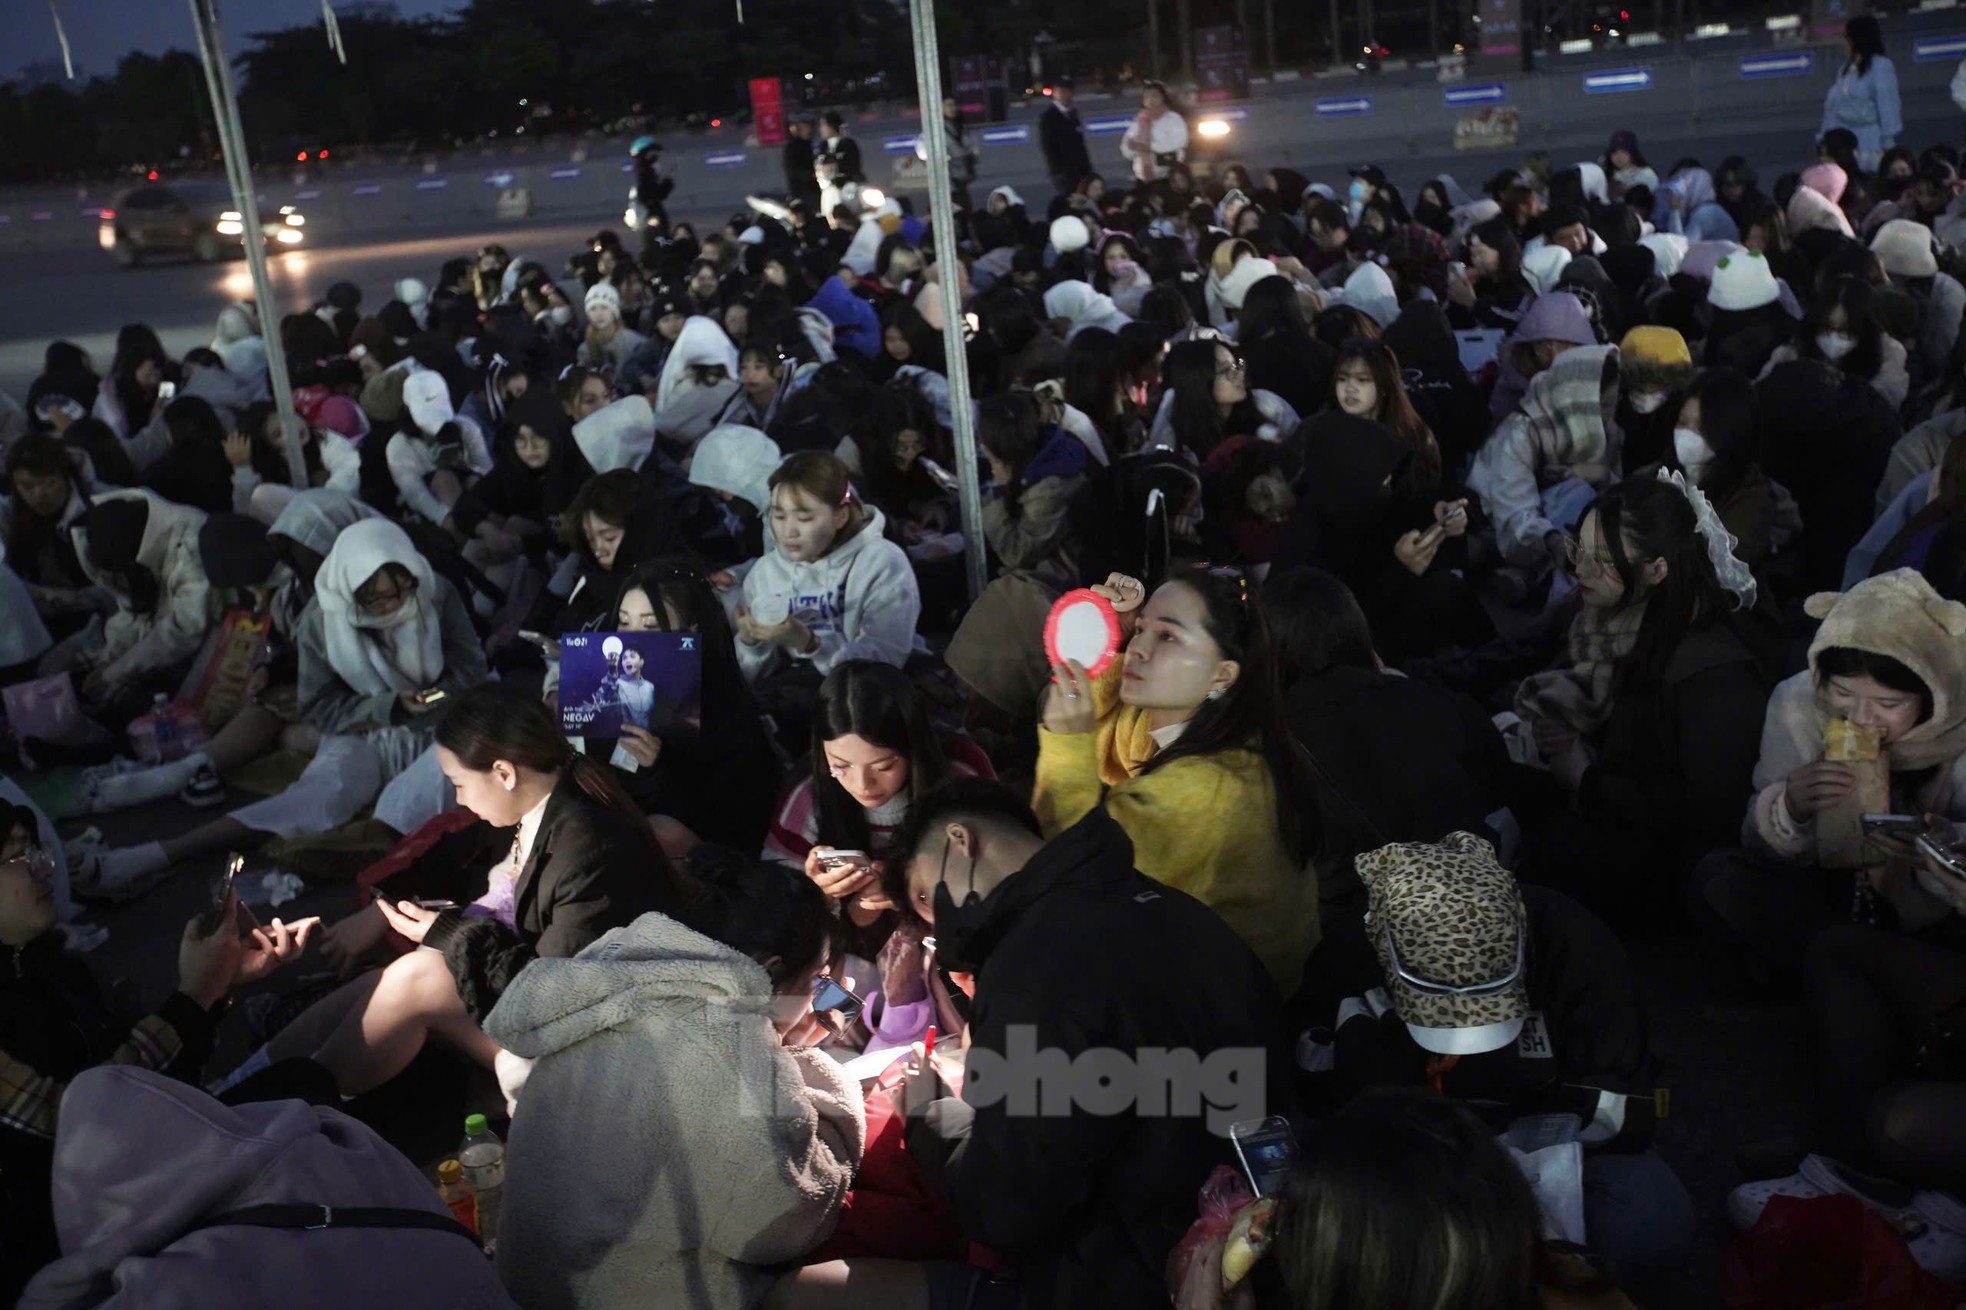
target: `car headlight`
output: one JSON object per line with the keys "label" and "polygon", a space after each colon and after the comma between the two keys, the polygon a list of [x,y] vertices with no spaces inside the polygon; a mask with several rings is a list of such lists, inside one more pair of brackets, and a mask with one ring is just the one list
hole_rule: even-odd
{"label": "car headlight", "polygon": [[288,226],[295,227],[299,227],[305,225],[305,216],[297,212],[286,212],[284,221]]}
{"label": "car headlight", "polygon": [[1231,132],[1231,126],[1229,122],[1219,119],[1206,119],[1198,123],[1196,130],[1198,135],[1205,138],[1216,139],[1227,137]]}
{"label": "car headlight", "polygon": [[277,231],[276,239],[279,243],[288,245],[297,244],[303,239],[303,235],[299,230],[289,227],[283,227]]}
{"label": "car headlight", "polygon": [[222,218],[216,225],[217,234],[229,236],[241,236],[244,230],[243,223],[235,218]]}

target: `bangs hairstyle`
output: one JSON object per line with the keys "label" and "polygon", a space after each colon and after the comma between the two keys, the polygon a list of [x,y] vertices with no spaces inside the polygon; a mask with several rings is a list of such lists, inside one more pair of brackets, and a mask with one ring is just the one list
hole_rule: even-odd
{"label": "bangs hairstyle", "polygon": [[1340,344],[1332,371],[1334,396],[1337,372],[1351,362],[1359,362],[1371,373],[1378,396],[1378,412],[1370,416],[1401,437],[1413,452],[1413,475],[1422,483],[1430,485],[1438,480],[1441,469],[1441,456],[1433,433],[1414,408],[1404,385],[1402,371],[1395,353],[1383,340],[1351,339]]}
{"label": "bangs hairstyle", "polygon": [[1865,677],[1894,692],[1918,697],[1922,703],[1918,723],[1928,721],[1933,713],[1934,699],[1930,686],[1910,667],[1888,655],[1853,647],[1830,647],[1818,653],[1814,662],[1814,674],[1818,686],[1823,687],[1830,679]]}
{"label": "bangs hairstyle", "polygon": [[1278,665],[1261,592],[1241,569],[1185,567],[1174,570],[1161,585],[1179,584],[1192,590],[1203,600],[1205,629],[1225,659],[1239,663],[1237,680],[1217,699],[1204,701],[1173,745],[1154,754],[1141,771],[1143,776],[1182,758],[1207,756],[1234,749],[1254,749],[1262,755],[1273,777],[1277,828],[1291,857],[1306,866],[1319,848],[1311,762],[1289,728],[1278,676]]}
{"label": "bangs hairstyle", "polygon": [[584,527],[589,514],[610,526],[627,529],[642,501],[643,484],[638,473],[628,469],[617,469],[588,479],[574,496],[562,523],[561,534],[563,541],[573,550],[585,553],[588,549]]}
{"label": "bangs hairstyle", "polygon": [[832,775],[825,743],[851,735],[906,758],[910,772],[903,790],[910,810],[947,778],[948,763],[922,697],[911,680],[893,665],[857,659],[838,666],[822,682],[814,709],[809,771],[815,800],[818,844],[872,852],[872,834],[863,809]]}
{"label": "bangs hairstyle", "polygon": [[457,693],[439,720],[435,736],[436,744],[453,753],[464,767],[478,773],[489,772],[498,760],[539,773],[557,772],[570,777],[588,801],[616,811],[630,821],[644,843],[653,876],[666,886],[667,904],[681,903],[683,887],[645,815],[622,788],[611,770],[575,749],[562,734],[556,714],[539,699],[509,683],[487,682]]}
{"label": "bangs hairstyle", "polygon": [[838,457],[827,451],[806,450],[788,456],[768,478],[768,488],[773,492],[783,485],[802,492],[828,507],[844,507],[849,511],[846,524],[835,539],[831,549],[836,549],[857,534],[871,520],[852,484],[848,467]]}

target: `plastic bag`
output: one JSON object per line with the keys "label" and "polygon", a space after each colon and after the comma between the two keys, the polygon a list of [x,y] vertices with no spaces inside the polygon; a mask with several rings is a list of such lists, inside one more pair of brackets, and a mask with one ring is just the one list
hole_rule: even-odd
{"label": "plastic bag", "polygon": [[1737,1310],[1953,1310],[1960,1297],[1942,1281],[1919,1267],[1902,1237],[1885,1220],[1852,1197],[1841,1195],[1807,1198],[1774,1195],[1755,1226],[1738,1237],[1724,1255],[1721,1286],[1727,1303]]}
{"label": "plastic bag", "polygon": [[1247,1179],[1234,1167],[1218,1164],[1198,1191],[1198,1217],[1169,1254],[1166,1272],[1167,1285],[1171,1298],[1178,1297],[1197,1252],[1209,1243],[1223,1240],[1233,1227],[1237,1213],[1255,1199]]}
{"label": "plastic bag", "polygon": [[63,672],[55,675],[14,684],[0,691],[8,724],[18,738],[76,745],[94,736],[80,708],[70,673]]}

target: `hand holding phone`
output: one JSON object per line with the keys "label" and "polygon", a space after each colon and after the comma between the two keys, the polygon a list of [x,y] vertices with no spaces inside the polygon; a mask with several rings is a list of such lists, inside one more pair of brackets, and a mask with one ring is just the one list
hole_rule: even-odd
{"label": "hand holding phone", "polygon": [[1298,1145],[1288,1122],[1280,1116],[1271,1116],[1264,1119],[1244,1121],[1232,1125],[1230,1135],[1239,1160],[1252,1187],[1259,1197],[1278,1195],[1298,1161]]}
{"label": "hand holding phone", "polygon": [[244,865],[244,857],[237,853],[231,853],[224,871],[212,881],[210,905],[205,916],[203,927],[207,935],[217,932],[225,923],[235,904],[236,890],[236,880]]}

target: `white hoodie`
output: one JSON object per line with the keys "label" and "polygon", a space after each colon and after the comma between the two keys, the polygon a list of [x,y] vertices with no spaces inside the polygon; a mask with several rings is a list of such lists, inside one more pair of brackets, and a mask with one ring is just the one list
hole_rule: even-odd
{"label": "white hoodie", "polygon": [[[868,522],[850,539],[812,563],[789,561],[775,545],[745,578],[744,597],[747,608],[756,610],[761,599],[780,602],[818,638],[813,654],[794,657],[809,660],[822,675],[849,659],[870,659],[901,667],[913,650],[921,603],[916,579],[904,550],[884,538],[885,519],[878,509],[867,506]],[[783,648],[768,644],[753,646],[739,641],[736,647],[740,665],[749,681],[758,681],[778,665]]]}
{"label": "white hoodie", "polygon": [[85,576],[116,593],[119,608],[104,624],[105,643],[97,668],[107,683],[116,687],[128,686],[146,674],[179,666],[194,658],[219,615],[197,542],[207,516],[202,511],[173,503],[143,488],[97,495],[96,505],[111,500],[143,498],[150,508],[137,558],[158,580],[159,597],[150,614],[138,614],[119,591],[89,563],[87,524],[71,527],[71,539]]}
{"label": "white hoodie", "polygon": [[[739,355],[727,334],[715,320],[704,316],[691,316],[686,321],[661,370],[654,407],[657,432],[673,442],[692,446],[716,424],[718,417],[738,388]],[[725,381],[707,387],[697,382],[692,372],[693,367],[722,367],[726,373]]]}

